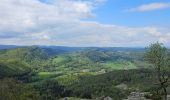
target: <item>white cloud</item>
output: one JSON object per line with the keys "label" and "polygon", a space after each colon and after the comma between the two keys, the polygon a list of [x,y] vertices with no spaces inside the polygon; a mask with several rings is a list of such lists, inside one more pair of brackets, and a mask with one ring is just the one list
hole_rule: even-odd
{"label": "white cloud", "polygon": [[159,41],[162,43],[169,44],[170,42],[170,33],[168,33],[164,35],[159,38]]}
{"label": "white cloud", "polygon": [[53,0],[48,3],[43,3],[38,0],[1,0],[0,5],[0,44],[6,44],[29,45],[56,45],[79,46],[134,46],[145,45],[155,41],[162,40],[163,42],[163,39],[167,41],[166,43],[170,42],[166,37],[169,32],[157,27],[132,27],[120,26],[116,25],[102,24],[98,22],[90,21],[84,21],[81,19],[88,18],[94,16],[93,10],[97,8],[101,4],[106,0]]}
{"label": "white cloud", "polygon": [[164,3],[159,2],[157,3],[153,3],[141,5],[137,7],[129,9],[128,11],[133,11],[131,12],[136,11],[143,12],[156,10],[168,8],[170,8],[170,2]]}

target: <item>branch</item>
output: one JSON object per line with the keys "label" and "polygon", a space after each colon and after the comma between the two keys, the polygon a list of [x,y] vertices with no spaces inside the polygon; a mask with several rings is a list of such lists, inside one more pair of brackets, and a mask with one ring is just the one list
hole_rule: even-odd
{"label": "branch", "polygon": [[160,85],[161,84],[170,83],[170,81],[167,80],[167,81],[162,82],[154,83],[154,85]]}

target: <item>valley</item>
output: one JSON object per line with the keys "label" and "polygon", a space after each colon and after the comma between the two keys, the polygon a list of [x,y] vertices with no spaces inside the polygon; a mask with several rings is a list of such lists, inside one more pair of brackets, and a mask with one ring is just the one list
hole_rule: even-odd
{"label": "valley", "polygon": [[[0,50],[0,69],[1,86],[3,85],[3,81],[7,82],[9,81],[16,82],[16,84],[21,84],[31,92],[31,97],[24,96],[21,93],[25,100],[30,98],[32,100],[36,97],[41,100],[57,100],[66,97],[75,97],[75,99],[71,98],[68,100],[80,100],[77,98],[92,99],[99,99],[103,97],[109,96],[116,100],[120,100],[127,97],[131,92],[136,91],[145,91],[143,92],[151,91],[156,86],[152,85],[155,80],[151,64],[144,60],[144,49],[115,48],[84,48],[73,50],[73,48],[67,49],[44,47],[32,46],[30,47],[20,47],[9,49],[4,49]],[[32,94],[33,89],[37,94]],[[11,88],[19,88],[15,86]],[[13,93],[12,96],[16,96]],[[6,91],[1,91],[2,93]]]}

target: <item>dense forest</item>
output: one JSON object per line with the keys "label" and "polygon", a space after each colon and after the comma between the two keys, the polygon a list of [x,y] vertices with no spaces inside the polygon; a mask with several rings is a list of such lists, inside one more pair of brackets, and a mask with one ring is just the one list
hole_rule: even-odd
{"label": "dense forest", "polygon": [[[145,48],[98,48],[90,47],[92,48],[75,47],[35,46],[25,46],[19,47],[15,46],[9,47],[1,46],[0,55],[0,99],[3,100],[64,100],[67,96],[71,100],[102,100],[106,97],[110,96],[114,100],[119,100],[126,99],[133,92],[148,92],[153,95],[145,95],[146,98],[156,100],[162,100],[161,93],[158,92],[160,87],[156,84],[157,80],[155,76],[156,71],[153,68],[153,64],[147,61],[144,56],[145,52]],[[167,84],[167,93],[170,94],[170,88]]]}

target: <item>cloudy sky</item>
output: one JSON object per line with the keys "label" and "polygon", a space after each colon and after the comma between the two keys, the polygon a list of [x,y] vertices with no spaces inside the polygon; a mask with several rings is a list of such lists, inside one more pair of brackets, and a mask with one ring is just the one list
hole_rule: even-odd
{"label": "cloudy sky", "polygon": [[0,44],[13,45],[46,45],[69,46],[97,46],[104,47],[102,46],[113,47],[117,46],[122,47],[140,47],[146,46],[151,43],[158,41],[163,43],[167,46],[170,46],[170,0],[0,0]]}

